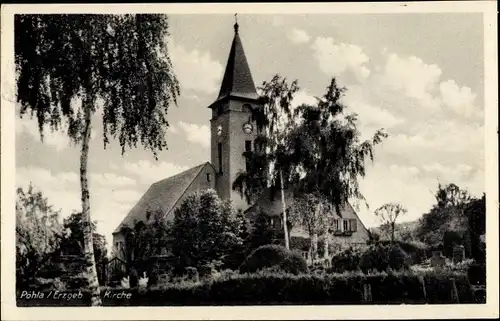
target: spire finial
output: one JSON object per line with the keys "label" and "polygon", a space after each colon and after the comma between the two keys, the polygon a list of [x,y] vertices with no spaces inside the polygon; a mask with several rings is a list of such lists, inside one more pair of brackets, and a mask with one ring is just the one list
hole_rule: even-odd
{"label": "spire finial", "polygon": [[238,34],[238,30],[239,26],[237,20],[237,13],[234,14],[235,20],[234,29],[236,34],[237,32]]}

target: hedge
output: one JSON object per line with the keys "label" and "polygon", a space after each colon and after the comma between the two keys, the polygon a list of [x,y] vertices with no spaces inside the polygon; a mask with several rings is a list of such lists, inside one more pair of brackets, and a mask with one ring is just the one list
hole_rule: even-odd
{"label": "hedge", "polygon": [[[104,289],[101,294],[104,306],[203,306],[226,305],[309,305],[376,304],[447,304],[458,303],[453,294],[453,284],[450,278],[454,278],[460,303],[475,303],[473,294],[466,275],[454,273],[430,272],[423,273],[403,272],[380,273],[368,275],[356,272],[340,274],[320,275],[303,274],[297,275],[279,273],[261,272],[253,274],[239,274],[229,275],[205,283],[190,283],[170,284],[166,286],[150,289],[142,292],[137,290]],[[363,298],[364,284],[370,284],[372,300],[367,302]],[[51,305],[51,301],[37,304],[32,300],[20,300],[18,306],[34,305]],[[123,292],[131,293],[130,299],[111,299],[112,295]],[[425,298],[419,275],[425,277],[427,299]],[[84,306],[88,301],[88,294],[84,299],[79,303]],[[60,305],[64,303],[55,301],[52,305]],[[69,303],[75,306],[75,301]]]}

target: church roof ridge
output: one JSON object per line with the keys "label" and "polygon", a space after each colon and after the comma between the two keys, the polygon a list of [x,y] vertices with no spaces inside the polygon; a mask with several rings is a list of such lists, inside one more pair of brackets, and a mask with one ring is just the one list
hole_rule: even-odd
{"label": "church roof ridge", "polygon": [[127,226],[131,227],[137,221],[147,221],[147,215],[148,211],[160,210],[164,216],[168,215],[175,206],[179,199],[181,198],[192,183],[199,175],[202,169],[207,165],[212,166],[210,162],[205,162],[190,168],[182,172],[151,184],[149,188],[136,204],[129,212],[115,230],[112,234],[119,233],[122,227]]}

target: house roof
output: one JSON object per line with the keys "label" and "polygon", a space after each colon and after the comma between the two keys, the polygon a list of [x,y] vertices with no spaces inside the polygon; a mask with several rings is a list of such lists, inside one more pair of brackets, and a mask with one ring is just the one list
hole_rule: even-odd
{"label": "house roof", "polygon": [[235,97],[251,99],[259,99],[246,57],[238,31],[238,25],[237,22],[234,26],[235,32],[227,63],[220,90],[216,102],[227,97]]}
{"label": "house roof", "polygon": [[211,166],[210,162],[206,162],[197,166],[175,175],[152,184],[150,187],[128,214],[114,232],[114,233],[118,233],[123,226],[132,226],[135,222],[142,221],[144,222],[148,220],[148,212],[160,212],[167,216],[172,210],[180,199],[205,166]]}

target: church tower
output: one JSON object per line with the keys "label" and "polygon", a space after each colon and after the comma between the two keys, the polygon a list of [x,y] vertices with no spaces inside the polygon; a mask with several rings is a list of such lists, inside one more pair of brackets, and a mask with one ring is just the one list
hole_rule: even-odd
{"label": "church tower", "polygon": [[239,27],[236,21],[234,28],[234,35],[228,59],[219,94],[215,102],[208,107],[212,109],[211,128],[211,161],[216,171],[216,189],[221,199],[231,199],[236,208],[244,210],[249,206],[244,199],[236,192],[232,190],[232,184],[240,171],[245,171],[246,165],[246,160],[242,153],[254,149],[254,141],[257,136],[255,125],[251,119],[251,109],[261,106],[261,101],[256,89],[238,32]]}

